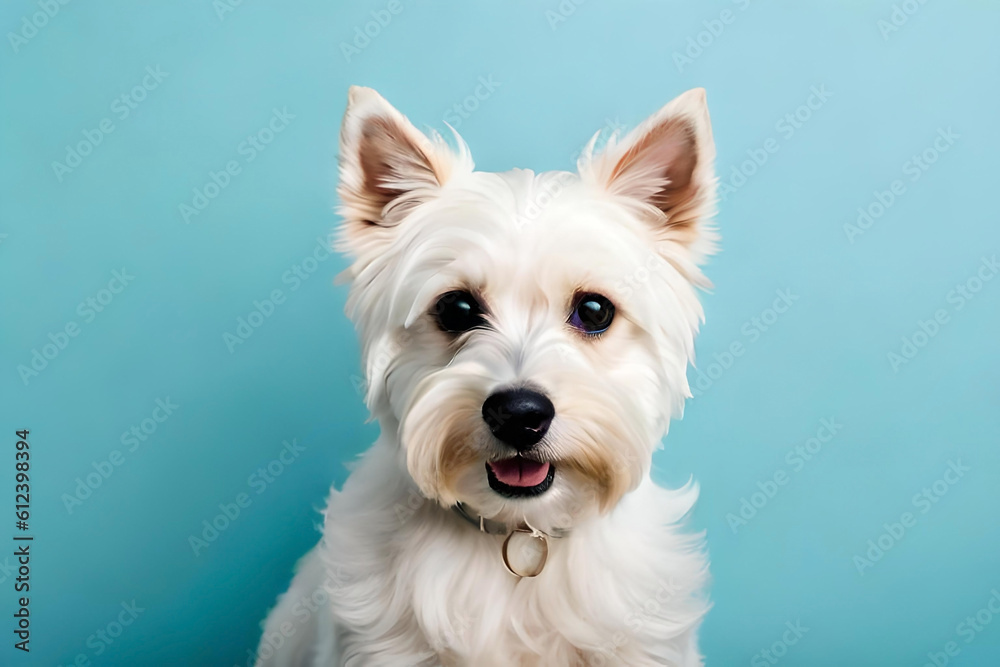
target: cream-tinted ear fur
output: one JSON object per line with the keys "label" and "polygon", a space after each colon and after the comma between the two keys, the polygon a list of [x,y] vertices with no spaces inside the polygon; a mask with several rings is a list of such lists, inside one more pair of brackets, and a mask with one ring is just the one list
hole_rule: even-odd
{"label": "cream-tinted ear fur", "polygon": [[387,237],[387,229],[393,227],[414,207],[432,197],[449,178],[459,156],[455,156],[438,135],[429,138],[419,131],[399,112],[374,90],[353,85],[349,90],[348,101],[340,135],[340,176],[338,188],[344,225],[343,234],[344,249],[357,256]]}
{"label": "cream-tinted ear fur", "polygon": [[716,182],[714,167],[715,150],[704,88],[685,92],[666,105],[619,141],[614,136],[601,153],[595,156],[591,155],[594,139],[581,158],[578,168],[583,178],[615,195],[642,202],[651,214],[661,240],[677,242],[688,249],[697,263],[712,251],[715,235],[708,226],[715,210]]}

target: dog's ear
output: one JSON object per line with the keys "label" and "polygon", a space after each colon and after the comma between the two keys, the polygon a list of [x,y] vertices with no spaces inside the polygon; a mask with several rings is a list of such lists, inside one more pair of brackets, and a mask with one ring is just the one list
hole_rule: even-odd
{"label": "dog's ear", "polygon": [[605,188],[612,194],[640,201],[662,214],[654,216],[662,237],[682,244],[690,249],[702,242],[701,253],[711,252],[709,246],[714,236],[710,229],[699,229],[699,223],[708,222],[714,213],[716,185],[714,166],[715,150],[704,89],[699,88],[685,92],[666,105],[619,141],[613,138],[599,155],[590,157],[591,150],[585,151],[580,166],[581,175]]}
{"label": "dog's ear", "polygon": [[431,141],[375,91],[369,88],[352,86],[349,91],[347,108],[343,121],[340,138],[340,169],[338,190],[345,227],[343,236],[347,249],[358,254],[370,236],[383,237],[387,229],[393,227],[413,208],[434,195],[450,174],[453,156],[441,140]]}

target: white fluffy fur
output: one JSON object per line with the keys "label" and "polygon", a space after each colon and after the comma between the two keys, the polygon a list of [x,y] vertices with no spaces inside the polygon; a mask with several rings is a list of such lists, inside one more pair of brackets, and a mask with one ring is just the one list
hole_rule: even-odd
{"label": "white fluffy fur", "polygon": [[[697,266],[713,248],[714,150],[703,90],[691,91],[676,99],[623,139],[614,138],[597,154],[585,149],[576,174],[517,171],[500,174],[476,172],[464,142],[452,150],[439,137],[426,138],[372,89],[352,88],[342,133],[340,194],[344,219],[343,248],[351,257],[348,311],[359,331],[368,383],[367,403],[383,432],[340,491],[331,490],[320,544],[301,562],[294,581],[266,621],[258,665],[444,666],[701,665],[695,631],[708,606],[703,592],[708,570],[700,538],[678,529],[698,494],[693,484],[674,492],[650,481],[651,456],[690,394],[685,374],[702,314],[695,287],[708,285]],[[508,500],[489,489],[483,463],[503,451],[480,416],[482,403],[494,390],[528,382],[546,392],[557,414],[540,450],[557,468],[551,489],[533,499]],[[524,522],[545,532],[568,530],[566,537],[549,540],[550,558],[539,577],[519,580],[504,569],[499,556],[503,537],[480,532],[450,509],[459,500],[480,515],[514,526]],[[451,339],[438,330],[430,313],[439,295],[457,288],[473,290],[487,307],[490,327]],[[616,320],[599,339],[588,339],[566,324],[575,293],[599,292],[616,303]]]}

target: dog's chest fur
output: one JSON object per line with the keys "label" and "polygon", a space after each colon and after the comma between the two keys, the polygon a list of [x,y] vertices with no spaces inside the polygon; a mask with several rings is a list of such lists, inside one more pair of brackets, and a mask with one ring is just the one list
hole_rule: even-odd
{"label": "dog's chest fur", "polygon": [[699,664],[692,631],[704,612],[704,603],[695,596],[704,581],[704,563],[696,540],[671,529],[693,498],[666,492],[649,482],[628,497],[613,514],[578,528],[564,538],[550,540],[550,556],[539,577],[519,580],[504,569],[499,555],[503,537],[481,533],[460,517],[419,496],[397,466],[389,449],[375,446],[341,492],[331,498],[320,553],[328,577],[336,583],[330,604],[337,633],[341,664],[377,665],[514,666]]}

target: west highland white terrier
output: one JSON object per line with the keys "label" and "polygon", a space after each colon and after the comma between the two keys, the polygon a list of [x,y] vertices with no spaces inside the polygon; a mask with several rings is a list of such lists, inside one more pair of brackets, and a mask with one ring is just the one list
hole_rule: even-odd
{"label": "west highland white terrier", "polygon": [[577,161],[578,172],[476,172],[467,145],[455,134],[454,147],[437,135],[425,136],[372,89],[352,87],[342,129],[340,158],[341,246],[350,259],[348,312],[359,333],[367,382],[367,404],[382,433],[357,464],[342,490],[331,490],[320,543],[301,561],[291,585],[267,618],[257,657],[259,666],[494,666],[701,665],[696,632],[706,610],[707,561],[701,537],[681,530],[698,492],[695,484],[668,491],[650,479],[652,456],[690,393],[686,372],[703,312],[696,289],[709,286],[699,267],[714,248],[714,147],[704,90],[694,89],[676,98],[624,137],[613,136],[598,150],[596,134]]}

